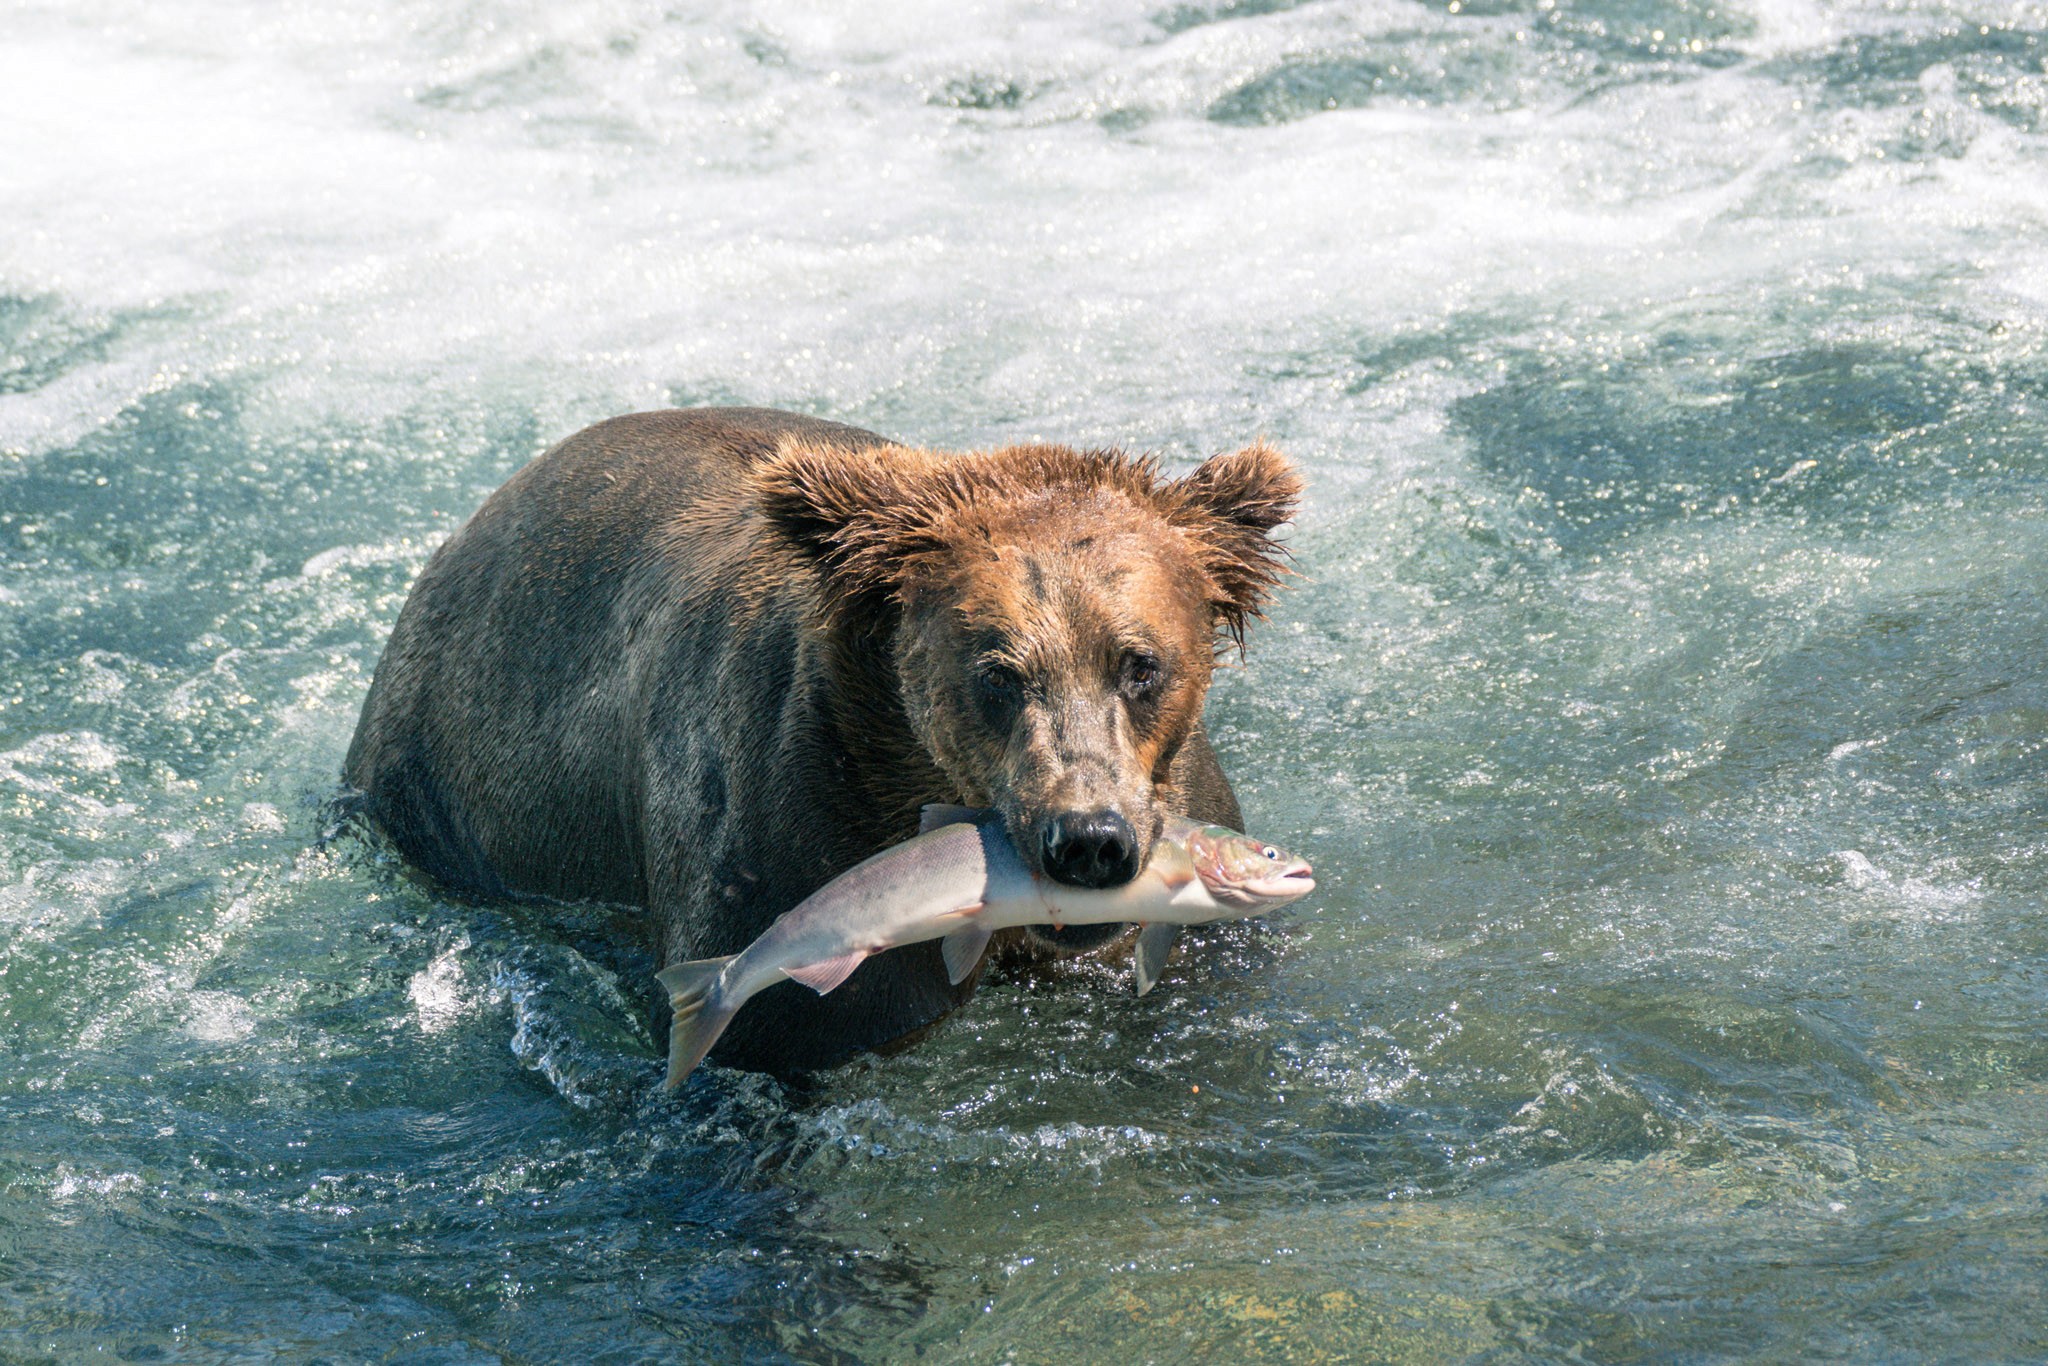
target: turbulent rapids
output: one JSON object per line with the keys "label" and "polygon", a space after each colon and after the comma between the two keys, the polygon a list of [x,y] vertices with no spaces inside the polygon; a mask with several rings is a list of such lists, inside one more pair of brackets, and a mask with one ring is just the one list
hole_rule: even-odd
{"label": "turbulent rapids", "polygon": [[[830,6],[413,0],[378,8],[30,0],[0,30],[0,1357],[30,1359],[807,1360],[2027,1360],[2048,1354],[2042,963],[2048,954],[2048,10],[2032,0],[1523,0],[903,5],[848,19]],[[508,474],[562,434],[615,412],[762,403],[963,449],[1037,440],[1156,451],[1172,471],[1266,437],[1301,463],[1309,494],[1288,547],[1302,576],[1207,709],[1247,821],[1316,863],[1315,914],[1200,929],[1142,999],[1118,963],[1079,979],[1008,972],[915,1046],[793,1088],[715,1068],[665,1097],[652,963],[622,948],[606,907],[473,904],[439,894],[328,812],[372,667],[425,557]]]}

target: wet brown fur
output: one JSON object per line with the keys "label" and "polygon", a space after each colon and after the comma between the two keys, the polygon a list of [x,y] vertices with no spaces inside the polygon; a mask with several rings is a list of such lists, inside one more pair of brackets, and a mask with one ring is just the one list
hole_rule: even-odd
{"label": "wet brown fur", "polygon": [[[465,891],[608,899],[647,907],[650,937],[665,962],[737,951],[791,905],[852,863],[915,832],[922,803],[996,805],[1029,859],[1046,821],[1063,810],[1117,809],[1149,847],[1166,810],[1238,826],[1237,805],[1200,728],[1202,706],[1219,648],[1238,643],[1281,573],[1270,531],[1290,515],[1300,484],[1286,460],[1264,444],[1214,459],[1177,481],[1143,458],[1039,444],[961,455],[904,447],[859,430],[763,410],[691,410],[620,418],[579,433],[519,473],[433,559],[409,598],[378,671],[345,769],[369,812],[416,864]],[[974,981],[951,988],[932,944],[881,954],[826,998],[786,983],[760,995],[719,1047],[723,1061],[785,1072],[814,1067],[909,1034],[964,1000]],[[1157,661],[1157,685],[1132,695],[1133,659]]]}

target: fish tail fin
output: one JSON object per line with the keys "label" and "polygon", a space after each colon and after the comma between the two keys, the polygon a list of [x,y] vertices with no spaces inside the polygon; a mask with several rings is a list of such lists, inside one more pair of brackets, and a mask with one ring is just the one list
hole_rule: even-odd
{"label": "fish tail fin", "polygon": [[659,971],[656,978],[669,990],[673,1016],[670,1039],[669,1063],[664,1089],[674,1092],[709,1051],[737,1010],[717,1002],[715,988],[723,971],[736,955],[680,963]]}

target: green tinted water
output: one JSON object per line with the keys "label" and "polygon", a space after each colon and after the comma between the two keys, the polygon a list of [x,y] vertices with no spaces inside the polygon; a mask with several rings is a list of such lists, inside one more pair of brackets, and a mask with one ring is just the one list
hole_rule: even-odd
{"label": "green tinted water", "polygon": [[[1560,3],[920,13],[856,27],[798,8],[689,14],[420,5],[346,22],[309,10],[221,12],[200,36],[140,9],[18,13],[0,84],[13,239],[0,248],[0,1356],[10,1360],[849,1361],[2035,1360],[2048,1353],[2048,920],[2048,276],[2041,272],[2045,16],[2012,8]],[[804,1094],[713,1067],[668,1100],[635,966],[600,951],[602,919],[448,903],[419,888],[374,844],[322,838],[341,757],[384,636],[429,549],[520,463],[584,421],[630,407],[697,401],[775,402],[943,444],[1048,437],[1157,446],[1178,462],[1267,433],[1309,472],[1294,588],[1214,695],[1210,719],[1254,826],[1315,859],[1322,892],[1272,923],[1200,933],[1141,1001],[1119,965],[994,984],[914,1050],[841,1069]]]}

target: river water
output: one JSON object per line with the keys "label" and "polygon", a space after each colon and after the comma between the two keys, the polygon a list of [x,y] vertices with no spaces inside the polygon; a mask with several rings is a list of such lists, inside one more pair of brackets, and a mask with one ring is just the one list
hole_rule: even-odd
{"label": "river water", "polygon": [[[2048,1345],[2048,8],[2019,0],[1384,0],[822,5],[428,0],[356,8],[302,0],[30,0],[0,12],[0,1359],[205,1361],[2028,1361]],[[1309,473],[1292,589],[1212,696],[1211,721],[1254,828],[1312,856],[1324,890],[1267,927],[1210,931],[1139,1001],[1120,968],[993,984],[917,1049],[841,1069],[804,1094],[715,1067],[666,1100],[641,986],[596,948],[602,927],[438,899],[362,839],[321,840],[347,739],[384,637],[423,558],[513,468],[582,423],[623,410],[710,402],[782,405],[946,446],[1043,438],[1157,450],[1176,465],[1268,435]]]}

